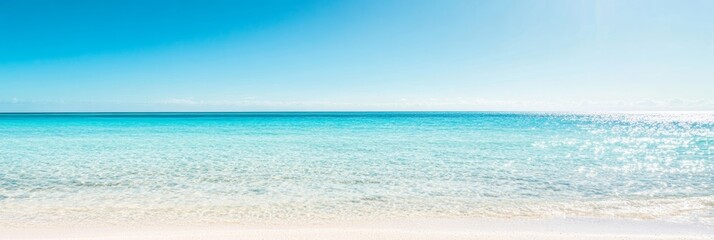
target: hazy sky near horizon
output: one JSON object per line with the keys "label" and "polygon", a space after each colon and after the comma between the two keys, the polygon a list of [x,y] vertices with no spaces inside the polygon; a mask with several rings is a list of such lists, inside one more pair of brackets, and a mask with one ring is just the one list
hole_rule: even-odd
{"label": "hazy sky near horizon", "polygon": [[231,111],[354,110],[714,110],[714,1],[636,1],[508,1],[446,0],[258,1],[74,1],[0,0],[0,111]]}

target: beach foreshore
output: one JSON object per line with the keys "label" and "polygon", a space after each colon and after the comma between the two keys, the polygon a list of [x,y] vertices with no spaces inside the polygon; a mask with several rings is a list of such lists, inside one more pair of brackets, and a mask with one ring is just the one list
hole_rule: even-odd
{"label": "beach foreshore", "polygon": [[309,225],[284,225],[280,224],[268,225],[209,224],[150,226],[105,226],[101,227],[81,226],[11,227],[0,227],[0,239],[128,239],[133,240],[156,239],[319,239],[490,239],[702,239],[714,239],[714,228],[707,226],[651,221],[628,220],[578,219],[521,220],[487,219],[462,219],[456,220],[434,219],[420,219],[416,220],[381,221],[354,223],[344,223]]}

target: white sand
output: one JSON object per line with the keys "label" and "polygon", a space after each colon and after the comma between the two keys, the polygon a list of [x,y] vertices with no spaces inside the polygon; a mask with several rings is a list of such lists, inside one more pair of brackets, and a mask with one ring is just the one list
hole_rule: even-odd
{"label": "white sand", "polygon": [[129,239],[133,240],[148,239],[298,239],[416,239],[714,239],[714,229],[710,227],[647,221],[598,220],[594,219],[517,220],[471,219],[469,220],[412,220],[324,225],[307,225],[303,226],[291,225],[257,226],[231,225],[158,226],[144,227],[43,227],[39,228],[19,227],[0,227],[0,239]]}

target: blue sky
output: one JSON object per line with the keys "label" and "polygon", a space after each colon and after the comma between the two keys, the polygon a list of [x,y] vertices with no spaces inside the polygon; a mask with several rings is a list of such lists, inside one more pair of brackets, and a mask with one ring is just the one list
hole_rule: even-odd
{"label": "blue sky", "polygon": [[714,110],[714,1],[449,1],[369,1],[171,1],[62,1],[0,0],[0,111],[245,111],[352,110]]}

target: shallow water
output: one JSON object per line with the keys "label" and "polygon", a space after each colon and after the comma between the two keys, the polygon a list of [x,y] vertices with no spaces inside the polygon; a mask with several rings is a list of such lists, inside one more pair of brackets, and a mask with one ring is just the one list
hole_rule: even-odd
{"label": "shallow water", "polygon": [[714,225],[714,113],[623,113],[579,114],[529,113],[441,113],[375,112],[371,113],[241,113],[79,114],[0,114],[0,225],[67,223],[217,223],[314,222],[369,219],[491,217],[521,218],[594,217],[659,220]]}

